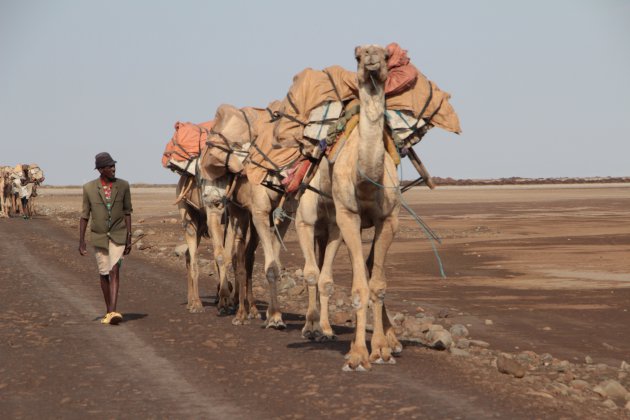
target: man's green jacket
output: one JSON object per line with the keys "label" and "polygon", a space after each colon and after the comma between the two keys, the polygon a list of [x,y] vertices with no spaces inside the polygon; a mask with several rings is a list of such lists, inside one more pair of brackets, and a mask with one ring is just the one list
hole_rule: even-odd
{"label": "man's green jacket", "polygon": [[111,211],[108,211],[107,204],[100,177],[83,185],[83,204],[81,217],[88,220],[92,217],[91,224],[91,243],[96,247],[108,249],[110,239],[115,243],[119,245],[126,245],[127,232],[124,219],[126,215],[130,215],[133,211],[132,207],[129,183],[127,181],[117,178],[112,184],[111,201]]}

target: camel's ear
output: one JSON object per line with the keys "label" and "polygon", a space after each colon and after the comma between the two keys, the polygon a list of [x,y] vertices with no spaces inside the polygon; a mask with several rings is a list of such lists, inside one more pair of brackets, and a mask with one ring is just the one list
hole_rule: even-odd
{"label": "camel's ear", "polygon": [[355,46],[355,58],[358,62],[360,57],[361,51],[361,46],[357,46],[356,48]]}

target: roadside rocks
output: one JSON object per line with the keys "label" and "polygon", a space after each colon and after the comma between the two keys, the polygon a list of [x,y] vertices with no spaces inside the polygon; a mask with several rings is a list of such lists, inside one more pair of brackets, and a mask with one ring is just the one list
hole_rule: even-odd
{"label": "roadside rocks", "polygon": [[615,380],[609,379],[602,382],[598,385],[593,388],[593,391],[605,398],[613,398],[626,399],[630,400],[630,396],[628,392],[625,387]]}
{"label": "roadside rocks", "polygon": [[463,338],[468,337],[469,333],[468,329],[463,325],[461,324],[456,324],[451,327],[449,331],[453,337],[454,338]]}
{"label": "roadside rocks", "polygon": [[448,331],[444,330],[441,325],[432,325],[427,333],[425,337],[430,347],[439,350],[445,350],[450,348],[453,342],[452,336]]}
{"label": "roadside rocks", "polygon": [[498,371],[505,374],[509,374],[517,378],[521,378],[525,376],[525,369],[515,360],[505,354],[500,354],[498,357],[496,362]]}

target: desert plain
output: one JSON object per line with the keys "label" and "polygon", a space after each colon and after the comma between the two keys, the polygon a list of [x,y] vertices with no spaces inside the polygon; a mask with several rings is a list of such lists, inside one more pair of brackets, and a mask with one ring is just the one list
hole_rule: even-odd
{"label": "desert plain", "polygon": [[[104,311],[93,254],[82,258],[77,251],[81,188],[42,187],[37,198],[38,215],[31,219],[0,219],[1,252],[0,369],[0,411],[9,418],[200,418],[256,416],[260,418],[310,418],[332,415],[351,418],[630,418],[630,183],[605,184],[545,185],[444,186],[431,190],[417,186],[402,196],[407,204],[439,237],[441,243],[431,241],[411,214],[401,209],[400,230],[387,256],[387,308],[404,348],[395,365],[373,365],[370,373],[342,373],[341,367],[353,333],[353,316],[349,298],[351,270],[347,251],[342,245],[334,265],[335,291],[330,312],[338,340],[329,342],[310,341],[300,337],[307,297],[301,274],[303,260],[293,227],[286,235],[280,300],[287,324],[286,330],[264,329],[262,319],[243,326],[232,326],[229,316],[218,316],[214,302],[216,284],[209,239],[201,245],[201,293],[206,312],[192,315],[186,311],[186,273],[184,257],[174,251],[184,240],[173,187],[132,187],[134,248],[123,264],[119,307],[126,321],[117,326],[102,326],[98,321]],[[258,250],[254,274],[254,292],[262,315],[269,297]],[[452,342],[436,349],[426,335],[437,328],[452,332]],[[366,251],[372,232],[364,231]],[[518,363],[502,369],[505,359]]]}

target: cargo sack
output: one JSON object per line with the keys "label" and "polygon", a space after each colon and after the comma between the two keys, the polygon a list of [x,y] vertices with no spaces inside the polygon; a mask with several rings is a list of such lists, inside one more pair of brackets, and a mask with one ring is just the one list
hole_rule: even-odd
{"label": "cargo sack", "polygon": [[286,176],[281,182],[285,189],[286,193],[292,193],[298,190],[308,170],[312,164],[308,159],[298,159],[287,172]]}
{"label": "cargo sack", "polygon": [[274,138],[273,136],[274,124],[270,123],[263,123],[259,134],[250,150],[249,156],[245,163],[245,172],[250,183],[259,185],[265,180],[277,186],[277,179],[286,177],[286,172],[301,155],[300,149],[287,147],[279,148],[274,147]]}
{"label": "cargo sack", "polygon": [[199,158],[194,158],[189,160],[183,161],[170,160],[167,167],[172,170],[182,175],[186,174],[195,176],[197,173]]}
{"label": "cargo sack", "polygon": [[247,108],[239,109],[231,105],[223,104],[218,107],[215,116],[215,124],[208,134],[208,138],[200,160],[200,172],[203,179],[215,180],[229,173],[240,173],[243,169],[242,161],[246,158],[252,139],[253,133],[250,127],[257,117],[257,113],[265,110]]}
{"label": "cargo sack", "polygon": [[28,171],[30,179],[36,182],[43,182],[44,178],[44,174],[40,167],[36,164],[30,164],[29,167]]}
{"label": "cargo sack", "polygon": [[162,162],[163,167],[179,172],[183,171],[180,165],[176,162],[180,163],[192,160],[200,155],[208,136],[208,133],[212,128],[215,122],[209,121],[199,124],[195,124],[188,122],[175,122],[175,132],[172,138],[167,144],[163,153]]}
{"label": "cargo sack", "polygon": [[303,137],[319,142],[325,141],[329,133],[334,129],[339,118],[343,110],[343,103],[338,101],[329,101],[314,109],[310,114],[308,119],[308,123],[304,129],[303,133]]}
{"label": "cargo sack", "polygon": [[425,120],[415,118],[410,112],[389,110],[385,110],[385,121],[390,130],[392,138],[396,145],[399,149],[417,144],[421,139],[426,130],[420,130],[427,125]]}
{"label": "cargo sack", "polygon": [[215,124],[209,135],[207,142],[200,161],[200,171],[202,178],[209,180],[215,180],[229,173],[241,173],[244,169],[244,162],[248,155],[252,144],[258,137],[262,126],[271,124],[274,114],[279,108],[279,101],[274,101],[266,108],[245,107],[240,109],[230,105],[221,105],[217,110],[215,117]]}
{"label": "cargo sack", "polygon": [[303,143],[309,147],[308,141],[305,142],[303,132],[308,123],[311,113],[317,108],[330,101],[344,102],[357,97],[357,84],[355,72],[348,71],[339,66],[332,66],[320,71],[308,68],[295,75],[290,89],[282,103],[279,113],[282,117],[277,122],[274,129],[274,139],[281,147],[296,147]]}

